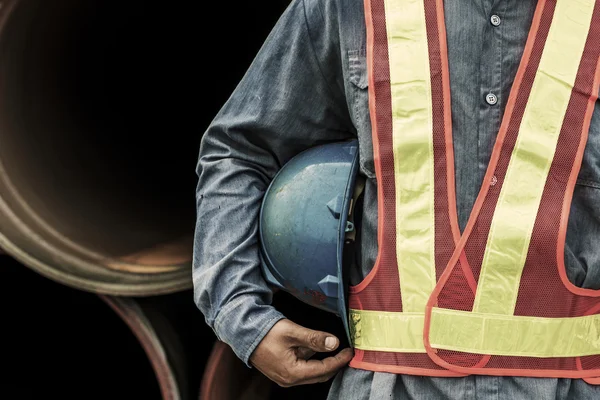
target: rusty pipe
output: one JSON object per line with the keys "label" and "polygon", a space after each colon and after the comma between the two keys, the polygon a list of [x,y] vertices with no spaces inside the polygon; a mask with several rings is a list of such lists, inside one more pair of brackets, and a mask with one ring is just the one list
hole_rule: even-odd
{"label": "rusty pipe", "polygon": [[267,400],[271,398],[271,394],[273,383],[256,369],[250,369],[240,361],[228,345],[220,341],[216,341],[207,362],[202,379],[201,384],[199,400]]}
{"label": "rusty pipe", "polygon": [[0,398],[14,399],[48,397],[98,399],[110,398],[180,400],[196,399],[201,378],[213,344],[216,338],[193,303],[191,292],[186,291],[166,295],[133,298],[93,294],[62,285],[44,277],[10,257],[0,257],[0,302],[4,305],[2,322],[3,360],[7,366],[3,376]]}
{"label": "rusty pipe", "polygon": [[[161,399],[161,391],[148,358],[138,339],[109,307],[95,295],[64,286],[43,277],[9,257],[0,257],[0,300],[4,306],[2,319],[3,361],[7,367],[3,373],[0,398],[15,399],[54,397],[65,399],[138,398],[149,399]],[[161,347],[169,358],[171,349],[163,339]],[[149,332],[163,332],[159,325],[150,324]]]}
{"label": "rusty pipe", "polygon": [[[111,2],[100,0],[0,0],[0,248],[40,274],[75,288],[107,295],[142,296],[172,293],[191,288],[192,239],[195,220],[195,168],[201,135],[241,78],[289,0],[239,3],[233,8],[229,2],[175,3],[141,0]],[[222,34],[224,26],[229,35],[240,39],[234,45]],[[214,24],[202,23],[209,18]]]}
{"label": "rusty pipe", "polygon": [[179,7],[158,7],[141,0],[116,3],[97,0],[3,0],[0,5],[0,247],[25,265],[50,278],[76,288],[103,294],[141,296],[175,292],[190,288],[191,242],[194,226],[194,169],[202,130],[189,126],[192,105],[181,95],[189,92],[183,66],[187,61],[177,43],[186,46],[185,37],[191,37],[189,21],[181,20],[189,12]]}
{"label": "rusty pipe", "polygon": [[155,373],[162,395],[162,400],[189,400],[197,397],[197,392],[201,379],[206,373],[215,336],[205,323],[193,302],[191,292],[184,291],[179,293],[141,298],[102,295],[98,296],[113,309],[127,325],[143,347]]}
{"label": "rusty pipe", "polygon": [[115,311],[127,325],[139,341],[150,361],[158,382],[163,400],[176,400],[189,399],[186,387],[187,372],[182,362],[184,351],[182,344],[178,341],[176,332],[164,315],[142,306],[132,298],[99,295],[101,299]]}

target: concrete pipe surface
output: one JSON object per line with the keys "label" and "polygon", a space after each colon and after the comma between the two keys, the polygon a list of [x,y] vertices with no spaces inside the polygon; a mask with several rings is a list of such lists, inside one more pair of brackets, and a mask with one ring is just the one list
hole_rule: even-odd
{"label": "concrete pipe surface", "polygon": [[[195,168],[201,135],[242,76],[287,2],[277,1],[254,4],[215,3],[206,5],[137,0],[114,2],[99,0],[0,0],[0,248],[29,267],[50,278],[75,288],[110,295],[143,296],[170,293],[191,288],[192,237],[195,219]],[[231,35],[242,38],[238,44],[229,42]],[[217,34],[226,28],[227,35]]]}

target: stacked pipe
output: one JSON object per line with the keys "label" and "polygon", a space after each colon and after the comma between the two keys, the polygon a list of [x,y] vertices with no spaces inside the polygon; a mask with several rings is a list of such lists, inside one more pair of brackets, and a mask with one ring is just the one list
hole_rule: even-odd
{"label": "stacked pipe", "polygon": [[165,295],[136,298],[131,297],[99,295],[62,285],[46,278],[4,255],[0,259],[0,297],[3,305],[2,332],[2,357],[5,368],[2,377],[2,399],[17,399],[59,398],[64,399],[106,399],[183,400],[196,399],[205,364],[211,349],[203,340],[212,340],[212,333],[199,316],[187,293],[182,292]]}
{"label": "stacked pipe", "polygon": [[[192,239],[195,221],[195,166],[202,133],[237,84],[288,1],[199,5],[133,0],[118,3],[99,0],[0,0],[0,292],[3,308],[3,360],[10,372],[3,375],[2,398],[121,399],[202,399],[211,400],[297,398],[325,398],[329,383],[286,389],[278,387],[254,369],[247,368],[224,343],[220,343],[193,302],[191,275]],[[275,305],[297,322],[316,329],[328,329],[343,338],[331,316],[315,311],[283,294],[275,294]],[[241,42],[230,43],[229,36],[238,38]]]}

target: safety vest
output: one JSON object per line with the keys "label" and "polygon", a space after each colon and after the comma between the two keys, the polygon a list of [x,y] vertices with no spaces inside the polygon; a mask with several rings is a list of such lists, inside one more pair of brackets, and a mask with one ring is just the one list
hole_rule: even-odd
{"label": "safety vest", "polygon": [[449,76],[443,0],[365,0],[370,107],[375,165],[378,182],[378,257],[370,274],[359,284],[349,289],[349,322],[355,354],[350,366],[367,370],[431,376],[462,376],[470,374],[583,378],[594,384],[600,375],[600,291],[575,287],[566,276],[564,261],[565,238],[572,196],[587,140],[591,118],[600,88],[600,0],[539,0],[526,45],[484,180],[464,233],[459,231],[456,208]]}

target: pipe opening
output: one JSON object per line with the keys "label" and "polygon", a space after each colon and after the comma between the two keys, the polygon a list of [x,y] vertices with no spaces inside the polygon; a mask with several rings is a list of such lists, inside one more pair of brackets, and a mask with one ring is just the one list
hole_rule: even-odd
{"label": "pipe opening", "polygon": [[[19,3],[6,27],[0,44],[3,111],[0,155],[7,173],[23,198],[40,216],[59,232],[89,249],[117,258],[186,236],[193,227],[194,212],[193,189],[195,177],[193,173],[198,137],[177,122],[181,92],[172,76],[178,73],[177,55],[169,50],[172,38],[157,23],[157,15],[151,16],[141,0],[121,3],[116,11],[113,3],[101,1],[62,0],[57,2],[27,1]],[[167,14],[160,17],[161,24],[170,22]]]}
{"label": "pipe opening", "polygon": [[18,226],[26,225],[54,247],[51,253],[66,252],[109,269],[149,274],[167,272],[190,264],[195,212],[194,190],[196,179],[194,171],[202,128],[191,124],[192,102],[197,106],[197,98],[191,89],[190,77],[182,72],[191,52],[177,45],[186,34],[187,25],[181,21],[182,7],[160,7],[141,0],[114,3],[98,0],[21,0],[4,3],[0,39],[0,158],[2,181],[0,195],[19,220]]}

